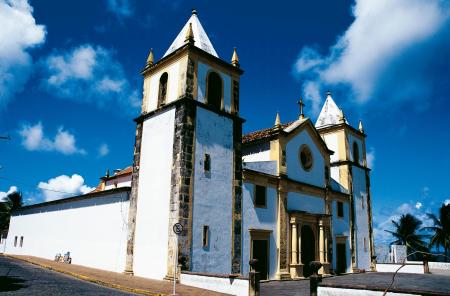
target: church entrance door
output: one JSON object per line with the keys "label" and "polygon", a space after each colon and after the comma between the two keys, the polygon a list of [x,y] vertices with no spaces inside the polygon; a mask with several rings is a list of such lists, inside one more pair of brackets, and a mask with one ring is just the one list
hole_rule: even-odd
{"label": "church entrance door", "polygon": [[255,267],[256,271],[260,272],[260,279],[265,281],[268,277],[268,240],[266,239],[256,239],[252,241],[252,259],[257,259],[258,261],[257,265]]}
{"label": "church entrance door", "polygon": [[345,273],[347,268],[346,263],[346,252],[345,243],[337,243],[336,246],[337,252],[337,256],[336,258],[337,262],[336,271],[338,274]]}
{"label": "church entrance door", "polygon": [[304,265],[303,270],[303,276],[305,277],[309,277],[312,273],[310,268],[309,265],[310,262],[315,260],[315,240],[314,233],[310,226],[306,225],[304,225],[301,229],[301,260]]}

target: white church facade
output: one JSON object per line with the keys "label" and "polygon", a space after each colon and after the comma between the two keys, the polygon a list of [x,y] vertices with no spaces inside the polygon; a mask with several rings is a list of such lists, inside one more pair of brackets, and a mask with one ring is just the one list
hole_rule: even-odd
{"label": "white church facade", "polygon": [[[142,72],[144,80],[142,110],[137,122],[133,166],[104,175],[95,191],[84,195],[27,206],[13,214],[4,253],[30,255],[51,259],[58,253],[71,251],[72,263],[154,279],[173,279],[175,255],[182,266],[177,276],[185,283],[214,289],[222,279],[245,280],[248,275],[250,258],[258,259],[258,268],[263,279],[294,279],[309,276],[309,261],[319,261],[323,263],[322,273],[342,273],[373,269],[374,248],[372,231],[369,169],[367,165],[364,133],[361,122],[358,128],[351,127],[329,92],[318,119],[315,124],[301,112],[298,119],[286,124],[281,123],[278,115],[273,127],[242,136],[242,120],[239,111],[239,85],[242,72],[235,50],[230,64],[220,59],[194,12],[163,57],[155,62],[152,51]],[[184,229],[176,238],[172,228],[175,223],[180,223]],[[238,293],[224,288],[215,288],[220,291]]]}

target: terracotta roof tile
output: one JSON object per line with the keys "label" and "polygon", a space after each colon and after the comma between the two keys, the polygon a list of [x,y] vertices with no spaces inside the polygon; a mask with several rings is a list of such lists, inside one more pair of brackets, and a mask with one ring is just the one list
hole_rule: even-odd
{"label": "terracotta roof tile", "polygon": [[125,168],[126,169],[121,170],[114,175],[115,176],[117,176],[127,174],[132,173],[132,166],[129,166]]}
{"label": "terracotta roof tile", "polygon": [[[268,138],[277,133],[278,129],[275,125],[273,127],[260,130],[253,132],[247,134],[242,137],[242,141],[244,144],[247,143]],[[296,121],[292,121],[292,122],[281,124],[281,128],[284,129],[291,125],[291,124],[295,122]]]}

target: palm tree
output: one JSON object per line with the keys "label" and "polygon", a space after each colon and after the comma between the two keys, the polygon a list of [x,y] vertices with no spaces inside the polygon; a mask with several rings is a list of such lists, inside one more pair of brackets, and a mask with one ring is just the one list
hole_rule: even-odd
{"label": "palm tree", "polygon": [[8,230],[11,213],[11,212],[21,208],[23,205],[23,201],[21,192],[15,192],[8,194],[3,202],[0,202],[0,233]]}
{"label": "palm tree", "polygon": [[438,250],[442,246],[444,250],[446,261],[448,261],[448,251],[450,247],[450,204],[442,204],[439,210],[439,218],[434,214],[427,214],[429,218],[434,222],[434,226],[423,228],[426,230],[432,231],[432,235],[430,239],[429,246],[431,247],[435,246]]}
{"label": "palm tree", "polygon": [[421,229],[422,222],[414,216],[410,214],[405,214],[400,217],[398,221],[391,220],[395,227],[395,231],[384,230],[392,234],[396,240],[390,243],[392,244],[401,245],[406,245],[407,249],[407,255],[412,257],[417,258],[421,256],[413,256],[412,252],[420,251],[424,252],[428,250],[426,245],[423,239],[427,237],[426,235],[418,234]]}

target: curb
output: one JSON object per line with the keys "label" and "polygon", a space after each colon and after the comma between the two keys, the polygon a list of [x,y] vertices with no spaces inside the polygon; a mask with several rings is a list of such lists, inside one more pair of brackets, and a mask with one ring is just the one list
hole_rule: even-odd
{"label": "curb", "polygon": [[61,269],[56,268],[43,264],[27,260],[23,258],[20,258],[13,256],[5,254],[0,254],[2,256],[18,260],[34,265],[53,271],[68,275],[79,279],[93,283],[110,288],[112,288],[127,292],[130,292],[143,295],[152,296],[168,296],[165,294],[157,293],[153,293],[146,290],[128,287],[103,281],[80,274]]}

